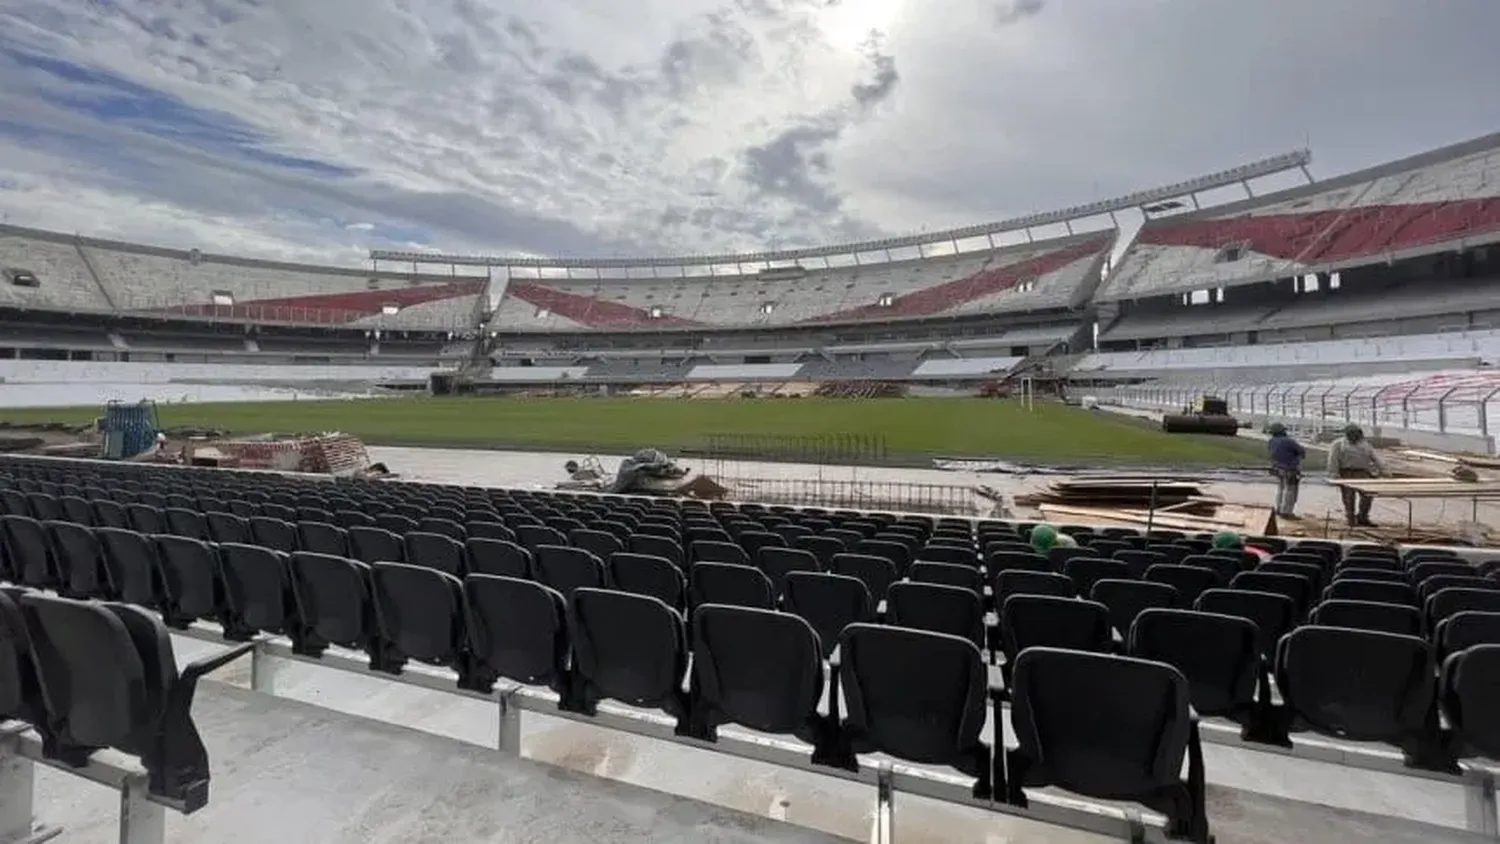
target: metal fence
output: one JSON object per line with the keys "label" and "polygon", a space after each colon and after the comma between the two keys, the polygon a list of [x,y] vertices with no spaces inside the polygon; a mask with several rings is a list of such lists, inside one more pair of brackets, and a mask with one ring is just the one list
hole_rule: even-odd
{"label": "metal fence", "polygon": [[854,479],[749,477],[729,475],[715,478],[730,490],[730,498],[770,505],[803,506],[964,516],[981,515],[987,508],[971,487],[898,481]]}
{"label": "metal fence", "polygon": [[1434,375],[1418,378],[1351,378],[1334,381],[1255,384],[1206,383],[1202,384],[1139,385],[1095,390],[1100,399],[1134,407],[1174,410],[1194,404],[1200,396],[1211,395],[1226,399],[1231,414],[1250,419],[1274,419],[1304,429],[1334,428],[1350,423],[1377,428],[1391,428],[1485,437],[1495,435],[1500,425],[1500,372],[1451,375]]}

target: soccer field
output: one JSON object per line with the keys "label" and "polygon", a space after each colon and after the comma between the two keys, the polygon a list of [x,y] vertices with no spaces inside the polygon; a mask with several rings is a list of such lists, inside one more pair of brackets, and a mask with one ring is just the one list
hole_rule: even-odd
{"label": "soccer field", "polygon": [[[652,445],[669,451],[702,448],[711,434],[880,436],[894,460],[918,459],[934,455],[986,457],[1053,463],[1243,466],[1258,463],[1264,445],[1229,438],[1168,435],[1142,420],[1044,402],[1029,411],[1016,401],[959,398],[746,400],[726,399],[417,397],[406,398],[246,403],[160,405],[159,412],[163,427],[197,426],[246,434],[266,432],[297,433],[341,431],[362,437],[370,444],[621,452]],[[84,422],[98,415],[99,407],[0,410],[0,420],[18,424],[51,421]]]}

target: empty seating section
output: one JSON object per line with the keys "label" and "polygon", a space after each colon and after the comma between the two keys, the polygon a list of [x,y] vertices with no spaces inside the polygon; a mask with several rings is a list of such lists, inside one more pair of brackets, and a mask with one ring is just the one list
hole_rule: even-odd
{"label": "empty seating section", "polygon": [[1072,370],[1076,374],[1126,372],[1147,373],[1218,369],[1262,369],[1268,367],[1307,366],[1329,366],[1386,361],[1447,361],[1472,363],[1477,360],[1492,360],[1500,356],[1500,330],[1485,329],[1447,333],[1320,341],[1094,353],[1083,356]]}
{"label": "empty seating section", "polygon": [[[89,311],[106,312],[113,309],[93,277],[73,239],[44,240],[17,235],[0,226],[0,306],[69,311]],[[13,283],[11,275],[20,272],[28,273],[36,279],[37,287],[21,286]]]}
{"label": "empty seating section", "polygon": [[[8,274],[0,289],[0,305],[62,310],[109,312],[154,312],[252,322],[332,325],[405,330],[458,331],[471,329],[489,280],[483,277],[417,276],[253,261],[85,239],[0,226],[0,269]],[[36,278],[36,287],[14,285],[8,276],[20,270]]]}
{"label": "empty seating section", "polygon": [[[1199,716],[1238,731],[1241,741],[1287,747],[1307,732],[1392,746],[1411,767],[1453,774],[1457,758],[1495,753],[1500,727],[1493,690],[1500,684],[1500,565],[1468,563],[1453,552],[1252,537],[1272,558],[1212,549],[1209,535],[1068,527],[1080,547],[1042,556],[1028,550],[1029,523],[402,483],[334,482],[221,471],[0,458],[0,571],[10,583],[0,601],[55,608],[57,621],[28,619],[28,630],[66,639],[46,655],[67,663],[36,670],[74,672],[94,656],[154,639],[151,625],[216,621],[228,640],[284,633],[297,653],[316,658],[332,645],[364,651],[372,669],[398,674],[410,660],[450,667],[460,688],[486,692],[499,678],[552,690],[566,710],[587,718],[604,699],[664,713],[676,721],[678,734],[710,741],[726,723],[799,738],[813,746],[813,762],[857,770],[859,754],[879,752],[968,774],[977,797],[1026,806],[1026,788],[1055,786],[1097,799],[1133,801],[1163,813],[1176,837],[1207,841]],[[1019,743],[1005,748],[997,719],[1008,711]],[[90,734],[79,743],[137,744]],[[89,691],[121,680],[105,670]],[[134,605],[76,603],[88,597]]]}
{"label": "empty seating section", "polygon": [[1203,211],[1149,220],[1098,293],[1099,301],[1115,301],[1292,277],[1324,267],[1374,262],[1394,253],[1488,234],[1500,230],[1500,152],[1493,136],[1289,191]]}
{"label": "empty seating section", "polygon": [[752,274],[674,278],[586,279],[511,278],[497,309],[495,321],[509,330],[530,331],[667,327],[726,327],[882,320],[1038,309],[1071,306],[1088,279],[1093,278],[1115,240],[1113,230],[970,254],[835,268],[809,268],[798,278],[761,279]]}
{"label": "empty seating section", "polygon": [[362,383],[388,380],[425,381],[432,368],[427,366],[404,366],[374,363],[365,365],[322,365],[315,368],[293,364],[215,364],[175,363],[168,365],[130,361],[56,361],[0,359],[0,378],[9,384],[63,384],[90,383],[119,384],[161,384],[193,379],[210,380],[225,379],[244,382],[291,383],[312,380],[328,382],[341,381]]}

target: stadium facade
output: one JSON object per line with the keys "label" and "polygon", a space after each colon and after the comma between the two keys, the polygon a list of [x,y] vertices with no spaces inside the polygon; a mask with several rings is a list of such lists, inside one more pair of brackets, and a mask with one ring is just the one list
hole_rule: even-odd
{"label": "stadium facade", "polygon": [[[373,251],[369,269],[331,268],[253,260],[0,226],[0,379],[134,381],[189,371],[161,363],[209,365],[215,378],[422,382],[433,369],[480,368],[490,382],[611,385],[889,381],[964,383],[1028,373],[1062,378],[1136,402],[1170,404],[1193,392],[1231,393],[1237,413],[1322,421],[1341,415],[1374,423],[1490,437],[1488,367],[1500,348],[1500,150],[1497,134],[1300,187],[1256,197],[1256,179],[1306,169],[1310,154],[1298,152],[1117,199],[984,225],[833,247],[669,258],[550,259]],[[1144,212],[1145,224],[1121,251],[1117,213]],[[1201,207],[1205,191],[1243,185],[1243,201]]]}

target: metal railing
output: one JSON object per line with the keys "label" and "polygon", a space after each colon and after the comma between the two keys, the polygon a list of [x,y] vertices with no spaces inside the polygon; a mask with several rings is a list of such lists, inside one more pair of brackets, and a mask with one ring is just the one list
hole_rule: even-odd
{"label": "metal railing", "polygon": [[1315,429],[1336,428],[1351,423],[1374,428],[1388,427],[1439,433],[1489,437],[1500,432],[1500,372],[1455,376],[1437,376],[1399,381],[1351,378],[1336,381],[1259,384],[1205,383],[1197,384],[1143,385],[1090,389],[1102,400],[1141,408],[1175,410],[1191,405],[1204,394],[1225,398],[1232,416],[1273,418],[1290,426]]}

